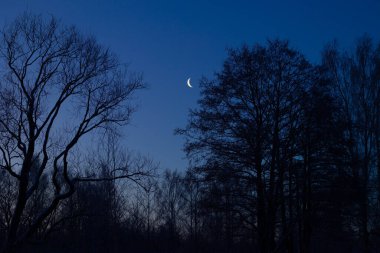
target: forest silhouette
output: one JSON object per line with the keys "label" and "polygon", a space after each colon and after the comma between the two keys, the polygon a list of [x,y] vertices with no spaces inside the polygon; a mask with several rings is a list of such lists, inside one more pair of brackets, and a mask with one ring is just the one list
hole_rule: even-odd
{"label": "forest silhouette", "polygon": [[[378,252],[380,241],[380,45],[368,35],[361,36],[350,51],[341,49],[336,41],[326,45],[317,64],[313,64],[286,40],[274,39],[261,44],[246,45],[228,50],[223,66],[213,77],[201,79],[201,92],[197,108],[190,111],[187,124],[174,130],[174,134],[183,139],[189,166],[182,171],[163,170],[156,161],[123,148],[118,129],[129,124],[136,107],[135,97],[145,84],[141,74],[130,72],[109,49],[98,43],[94,37],[84,35],[73,26],[66,26],[53,17],[46,19],[41,16],[25,13],[0,30],[0,248],[2,253],[33,252],[135,252],[211,253],[256,252],[262,253],[363,252]],[[98,146],[94,150],[87,147],[89,136],[96,136]]]}

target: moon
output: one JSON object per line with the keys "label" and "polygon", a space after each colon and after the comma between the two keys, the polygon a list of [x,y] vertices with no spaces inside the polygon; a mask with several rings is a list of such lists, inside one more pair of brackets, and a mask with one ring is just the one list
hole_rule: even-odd
{"label": "moon", "polygon": [[190,81],[191,78],[188,78],[187,81],[187,86],[190,88],[192,88]]}

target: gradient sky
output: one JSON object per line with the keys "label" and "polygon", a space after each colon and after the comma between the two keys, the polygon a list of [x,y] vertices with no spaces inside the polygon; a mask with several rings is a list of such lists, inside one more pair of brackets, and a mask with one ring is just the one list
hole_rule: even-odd
{"label": "gradient sky", "polygon": [[[0,0],[0,26],[10,22],[17,16],[26,11],[38,14],[50,14],[60,19],[65,24],[76,25],[82,32],[92,34],[104,45],[108,47],[119,56],[121,62],[130,64],[130,69],[142,73],[150,88],[139,93],[138,99],[140,107],[134,116],[131,125],[124,129],[123,143],[126,147],[148,155],[160,163],[163,168],[176,169],[183,169],[188,165],[182,150],[183,141],[181,137],[172,135],[175,128],[185,126],[189,109],[194,108],[199,97],[198,81],[203,76],[211,78],[214,72],[220,70],[226,54],[226,48],[239,46],[243,43],[262,43],[271,38],[288,39],[293,47],[297,48],[316,64],[319,60],[321,51],[327,42],[336,39],[342,47],[352,48],[356,38],[366,33],[372,36],[376,41],[380,41],[380,0],[347,0],[343,1],[325,0],[282,1],[204,0],[183,1],[155,0],[150,1],[138,0],[42,0]],[[193,89],[186,87],[186,81],[191,76]]]}

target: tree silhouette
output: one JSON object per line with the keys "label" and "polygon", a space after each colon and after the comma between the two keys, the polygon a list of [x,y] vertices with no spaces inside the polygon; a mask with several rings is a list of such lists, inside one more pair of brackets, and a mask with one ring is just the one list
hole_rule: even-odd
{"label": "tree silhouette", "polygon": [[[378,168],[379,162],[379,148],[378,144],[379,134],[379,118],[380,85],[379,66],[380,53],[379,49],[380,45],[374,47],[372,40],[369,36],[364,36],[359,39],[353,52],[340,52],[336,44],[330,44],[324,52],[324,56],[323,60],[335,89],[335,93],[336,97],[342,106],[340,113],[346,124],[344,131],[347,141],[346,147],[348,151],[347,163],[348,163],[347,173],[353,178],[353,187],[355,191],[356,201],[356,205],[352,208],[351,213],[357,220],[354,226],[357,226],[363,247],[363,252],[370,252],[371,215],[373,203],[372,198],[373,193],[371,189],[375,188],[372,183],[373,179],[372,171],[376,171],[378,179],[380,175]],[[377,188],[377,194],[379,197],[379,188]]]}
{"label": "tree silhouette", "polygon": [[320,65],[312,65],[304,55],[282,40],[270,40],[265,43],[229,50],[221,70],[211,79],[201,79],[201,94],[197,109],[190,111],[188,124],[175,132],[185,138],[184,149],[190,162],[187,170],[160,170],[160,166],[145,156],[122,148],[118,127],[128,124],[135,109],[133,100],[135,92],[144,87],[141,77],[130,73],[108,49],[98,44],[93,37],[83,35],[74,27],[65,26],[52,18],[24,14],[1,30],[0,47],[0,245],[5,253],[28,252],[168,252],[229,252],[293,253],[324,252],[377,252],[380,245],[380,48],[368,35],[359,38],[352,51],[342,51],[335,42],[325,46]]}
{"label": "tree silhouette", "polygon": [[[76,183],[92,180],[75,175],[71,158],[73,150],[84,136],[98,129],[109,130],[115,125],[124,125],[128,123],[134,108],[131,103],[132,95],[144,86],[139,76],[128,75],[115,56],[107,49],[98,44],[94,38],[81,35],[74,27],[63,26],[53,18],[46,20],[39,16],[24,14],[2,30],[0,54],[2,69],[0,97],[1,168],[16,179],[17,190],[17,199],[14,206],[3,252],[11,252],[16,246],[34,234],[48,216],[56,209],[60,202],[74,194]],[[48,182],[54,189],[48,203],[28,225],[20,229],[20,224],[25,214],[26,207],[48,171],[51,175]],[[140,175],[141,171],[131,172],[132,168],[118,168],[114,178],[125,178]],[[39,167],[33,169],[36,159],[40,160]]]}
{"label": "tree silhouette", "polygon": [[[272,252],[275,248],[275,235],[277,228],[277,213],[281,207],[282,216],[280,220],[283,236],[287,236],[291,217],[287,217],[287,212],[291,215],[292,207],[284,202],[286,193],[292,186],[285,186],[285,180],[291,176],[288,172],[291,168],[291,160],[297,153],[295,136],[299,126],[301,117],[301,99],[307,88],[312,84],[313,68],[300,53],[290,48],[287,42],[275,40],[269,41],[266,47],[257,45],[252,48],[246,46],[239,50],[231,50],[229,56],[225,62],[222,71],[218,73],[213,81],[203,80],[202,98],[199,103],[201,109],[192,111],[187,129],[177,131],[186,136],[187,140],[185,147],[189,157],[199,162],[206,174],[205,178],[217,177],[219,182],[227,186],[223,191],[228,189],[227,193],[239,199],[239,208],[231,207],[228,216],[232,217],[238,215],[250,222],[252,233],[256,235],[254,239],[259,244],[260,252]],[[248,205],[241,210],[241,203]],[[227,196],[226,202],[232,204]]]}

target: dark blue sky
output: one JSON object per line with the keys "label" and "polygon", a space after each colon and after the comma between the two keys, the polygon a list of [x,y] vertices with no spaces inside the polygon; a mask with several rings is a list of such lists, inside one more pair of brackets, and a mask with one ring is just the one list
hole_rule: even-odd
{"label": "dark blue sky", "polygon": [[[380,0],[362,0],[328,1],[322,0],[284,1],[253,1],[234,0],[202,1],[183,1],[105,0],[32,0],[0,0],[0,25],[11,21],[24,11],[45,14],[51,14],[62,20],[66,24],[74,24],[83,32],[95,35],[98,40],[119,55],[121,61],[130,64],[132,70],[143,72],[145,81],[149,84],[149,89],[140,93],[139,98],[140,108],[133,118],[132,125],[125,129],[123,142],[127,147],[149,155],[165,168],[182,169],[187,165],[182,148],[183,142],[181,138],[173,135],[173,130],[186,124],[188,109],[196,106],[196,102],[199,97],[198,81],[201,76],[212,77],[213,72],[220,69],[228,47],[238,47],[244,42],[249,44],[265,42],[268,38],[289,39],[291,44],[302,52],[313,62],[318,62],[320,53],[326,43],[336,38],[342,47],[351,48],[357,37],[365,33],[370,34],[376,41],[380,41]],[[186,81],[188,77],[192,77],[193,89],[187,88]]]}

